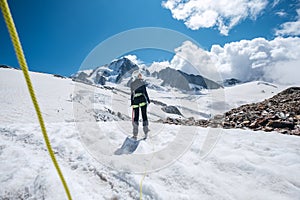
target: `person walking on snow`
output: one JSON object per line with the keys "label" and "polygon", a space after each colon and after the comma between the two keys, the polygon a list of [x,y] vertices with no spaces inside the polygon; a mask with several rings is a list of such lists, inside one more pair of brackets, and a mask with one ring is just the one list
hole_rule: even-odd
{"label": "person walking on snow", "polygon": [[133,138],[137,140],[139,121],[139,110],[141,109],[142,116],[143,122],[143,130],[145,135],[145,139],[146,139],[149,131],[148,125],[147,110],[147,106],[150,102],[150,100],[146,89],[146,85],[144,81],[142,79],[142,74],[140,73],[139,72],[135,80],[130,84],[131,92],[131,105],[133,109],[133,123],[132,121],[133,127]]}

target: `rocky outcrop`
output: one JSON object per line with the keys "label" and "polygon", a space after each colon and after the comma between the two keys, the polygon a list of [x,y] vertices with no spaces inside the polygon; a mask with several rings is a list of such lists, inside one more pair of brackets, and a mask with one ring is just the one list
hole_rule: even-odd
{"label": "rocky outcrop", "polygon": [[292,87],[281,92],[269,99],[267,99],[259,103],[255,103],[244,105],[226,112],[224,115],[216,115],[213,119],[207,120],[195,120],[194,118],[184,119],[174,119],[168,118],[163,121],[165,123],[183,125],[194,125],[198,126],[207,127],[240,128],[245,129],[260,130],[268,132],[272,131],[276,131],[280,133],[300,136],[300,87]]}
{"label": "rocky outcrop", "polygon": [[157,77],[162,80],[163,80],[162,86],[169,86],[180,89],[181,90],[189,91],[190,90],[189,83],[181,74],[176,70],[168,67],[160,71],[157,75]]}
{"label": "rocky outcrop", "polygon": [[5,65],[0,65],[0,68],[13,69],[15,69],[20,70],[17,68]]}
{"label": "rocky outcrop", "polygon": [[53,76],[57,78],[66,79],[67,77],[57,74],[53,74]]}
{"label": "rocky outcrop", "polygon": [[95,84],[104,85],[105,85],[106,81],[106,78],[102,75],[97,74],[95,80]]}
{"label": "rocky outcrop", "polygon": [[196,90],[201,90],[202,88],[211,89],[217,89],[222,87],[221,85],[213,81],[203,77],[199,75],[187,74],[179,70],[176,70],[169,67],[168,67],[164,69],[163,69],[157,73],[152,74],[152,76],[154,76],[162,80],[163,80],[162,86],[169,86],[180,89],[181,90],[187,91]]}
{"label": "rocky outcrop", "polygon": [[229,79],[224,80],[223,85],[226,86],[232,86],[242,83],[240,80],[233,78]]}
{"label": "rocky outcrop", "polygon": [[209,120],[196,120],[192,117],[186,119],[174,118],[168,117],[164,120],[161,120],[162,123],[173,124],[178,125],[195,126],[208,127],[210,124]]}
{"label": "rocky outcrop", "polygon": [[156,105],[162,106],[166,106],[168,105],[162,102],[157,100],[151,99],[151,102],[155,104]]}
{"label": "rocky outcrop", "polygon": [[174,106],[164,106],[161,108],[164,112],[172,114],[182,115],[178,108]]}
{"label": "rocky outcrop", "polygon": [[75,75],[71,77],[73,81],[82,82],[88,84],[92,84],[92,80],[91,82],[88,78],[89,78],[89,75],[87,73],[83,72],[80,72]]}
{"label": "rocky outcrop", "polygon": [[263,102],[251,104],[244,105],[238,108],[232,110],[225,113],[225,117],[222,126],[225,128],[249,128],[254,130],[273,131],[277,131],[281,133],[288,134],[300,135],[300,87],[293,87],[288,89],[287,89],[269,99],[264,100]]}

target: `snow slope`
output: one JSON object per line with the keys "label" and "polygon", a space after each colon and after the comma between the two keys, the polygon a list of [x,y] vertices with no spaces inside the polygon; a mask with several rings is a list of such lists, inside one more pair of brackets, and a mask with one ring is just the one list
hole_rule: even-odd
{"label": "snow slope", "polygon": [[[112,85],[116,89],[98,88],[73,82],[69,79],[61,79],[48,74],[31,73],[37,95],[52,145],[74,199],[139,199],[140,181],[143,180],[142,190],[144,199],[281,199],[300,199],[300,138],[276,133],[255,132],[248,130],[227,130],[207,128],[178,126],[154,122],[169,115],[161,111],[159,105],[149,104],[150,130],[150,138],[146,141],[141,142],[134,155],[114,156],[113,152],[131,132],[131,127],[128,89],[120,85]],[[0,68],[0,199],[66,199],[63,189],[46,149],[21,72],[17,70]],[[185,117],[207,118],[219,112],[247,103],[260,101],[277,93],[288,86],[274,86],[259,82],[253,82],[220,90],[204,91],[202,95],[192,96],[170,89],[161,91],[149,90],[149,97],[166,104],[178,106]],[[113,111],[118,112],[124,117],[123,121]],[[95,114],[101,120],[95,123]],[[105,137],[109,143],[103,143]],[[98,129],[93,131],[95,125]],[[83,122],[84,126],[79,126]]]}

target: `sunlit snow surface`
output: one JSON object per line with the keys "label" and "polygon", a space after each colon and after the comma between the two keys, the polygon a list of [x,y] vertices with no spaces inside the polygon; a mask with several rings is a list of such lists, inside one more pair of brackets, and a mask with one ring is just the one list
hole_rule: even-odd
{"label": "sunlit snow surface", "polygon": [[[131,135],[131,111],[129,105],[128,87],[113,84],[118,90],[113,90],[93,87],[45,74],[31,73],[36,92],[46,124],[51,143],[74,199],[139,199],[139,186],[145,171],[146,175],[143,184],[143,199],[275,199],[300,199],[300,138],[276,133],[267,133],[258,131],[218,129],[169,125],[155,122],[159,119],[174,115],[164,113],[159,106],[152,103],[149,105],[150,135],[146,141],[141,141],[137,150],[131,155],[113,156],[115,148],[120,147],[126,137]],[[66,199],[65,193],[47,152],[26,86],[21,71],[9,69],[0,69],[0,199]],[[177,106],[185,118],[192,117],[202,119],[243,104],[261,101],[272,96],[281,91],[288,86],[274,86],[259,82],[253,82],[227,88],[221,91],[205,91],[202,95],[193,96],[170,89],[156,91],[148,88],[150,98],[171,105]],[[108,110],[121,113],[125,120],[120,120]],[[94,113],[107,120],[94,122]],[[74,91],[80,91],[81,97],[75,97]],[[84,127],[88,130],[97,127],[90,132],[81,131]],[[104,136],[107,142],[104,146],[101,140]],[[139,138],[144,137],[140,126]],[[80,122],[86,125],[80,127]]]}

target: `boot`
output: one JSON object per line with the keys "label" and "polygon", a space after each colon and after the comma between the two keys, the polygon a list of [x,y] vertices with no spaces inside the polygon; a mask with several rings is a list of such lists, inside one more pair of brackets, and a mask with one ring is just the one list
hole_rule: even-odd
{"label": "boot", "polygon": [[143,121],[143,130],[145,135],[144,139],[146,139],[148,135],[149,130],[150,131],[148,127],[148,120],[144,120],[146,121]]}
{"label": "boot", "polygon": [[132,123],[133,125],[133,138],[137,138],[138,132],[138,126],[139,126],[138,122],[134,122]]}
{"label": "boot", "polygon": [[137,135],[136,137],[135,135],[131,137],[133,140],[137,140]]}
{"label": "boot", "polygon": [[143,126],[143,130],[145,135],[144,138],[145,139],[147,139],[148,135],[149,130],[150,131],[148,127],[149,126]]}

